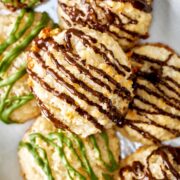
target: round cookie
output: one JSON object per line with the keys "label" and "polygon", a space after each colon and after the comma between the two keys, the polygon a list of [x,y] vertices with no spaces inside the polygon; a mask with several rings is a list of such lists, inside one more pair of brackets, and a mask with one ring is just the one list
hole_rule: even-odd
{"label": "round cookie", "polygon": [[97,30],[101,32],[106,32],[116,39],[123,48],[124,49],[132,47],[139,39],[148,37],[148,32],[152,17],[151,10],[152,12],[152,0],[126,0],[121,1],[113,0],[107,0],[109,1],[101,0],[58,0],[58,12],[60,19],[59,24],[62,29],[67,29],[67,28],[76,26],[81,27],[85,26]]}
{"label": "round cookie", "polygon": [[178,147],[162,146],[151,145],[153,146],[146,146],[142,147],[139,149],[134,153],[126,158],[125,160],[121,161],[121,165],[119,175],[120,175],[120,179],[124,180],[143,179],[149,179],[158,180],[162,179],[171,180],[180,179],[180,148]]}
{"label": "round cookie", "polygon": [[60,32],[60,29],[53,30],[47,29],[41,32],[38,39],[34,42],[29,55],[28,72],[30,76],[30,85],[38,101],[43,113],[58,126],[62,126],[68,128],[75,133],[84,137],[100,132],[103,129],[110,129],[115,123],[120,127],[123,123],[123,119],[129,103],[132,98],[132,81],[128,79],[131,73],[129,61],[117,42],[106,33],[102,33],[86,28],[76,29],[78,28],[71,28]]}
{"label": "round cookie", "polygon": [[30,8],[36,5],[41,3],[43,0],[0,0],[0,8],[2,5],[2,7],[4,6],[9,9],[13,11],[17,10],[18,9],[26,8]]}
{"label": "round cookie", "polygon": [[180,57],[170,48],[162,44],[157,43],[155,44],[146,44],[138,46],[133,49],[129,55],[132,63],[135,74],[134,83],[134,93],[135,95],[126,118],[126,125],[121,131],[124,135],[130,138],[131,140],[138,141],[144,144],[157,143],[161,143],[161,141],[169,140],[174,138],[180,136]]}
{"label": "round cookie", "polygon": [[23,9],[19,12],[8,15],[0,15],[1,28],[0,31],[0,120],[6,123],[16,122],[20,123],[37,116],[40,112],[37,106],[33,96],[28,86],[27,81],[26,65],[27,61],[27,49],[33,39],[37,36],[41,29],[48,26],[48,24],[52,23],[49,17],[46,13],[37,13],[27,10]]}
{"label": "round cookie", "polygon": [[95,179],[104,180],[109,179],[114,180],[118,178],[119,160],[120,151],[119,148],[119,141],[115,134],[115,130],[111,129],[106,131],[104,131],[100,134],[93,135],[85,139],[82,139],[70,132],[60,129],[56,129],[52,122],[41,117],[36,120],[34,124],[31,128],[25,135],[22,142],[20,143],[18,155],[23,177],[27,180],[34,180],[55,179],[53,180],[61,179],[65,180],[74,179],[72,180],[81,179]]}

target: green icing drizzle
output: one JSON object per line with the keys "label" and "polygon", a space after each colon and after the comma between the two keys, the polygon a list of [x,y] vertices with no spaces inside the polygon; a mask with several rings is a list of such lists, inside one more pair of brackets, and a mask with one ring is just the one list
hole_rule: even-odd
{"label": "green icing drizzle", "polygon": [[[34,22],[35,18],[35,12],[31,10],[22,9],[19,15],[16,20],[15,24],[9,36],[6,41],[1,44],[0,45],[0,54],[2,57],[0,61],[0,88],[5,88],[2,90],[6,92],[0,94],[0,118],[3,122],[8,123],[13,123],[13,120],[10,119],[10,116],[13,112],[14,111],[33,99],[33,95],[31,93],[20,96],[17,96],[11,97],[11,91],[15,83],[26,74],[26,71],[25,66],[16,71],[15,73],[7,77],[6,78],[6,73],[9,68],[13,62],[28,46],[31,42],[48,23],[50,19],[47,13],[42,13],[42,16],[39,23],[35,26],[31,32],[24,38],[21,37],[26,33],[26,31],[30,29]],[[8,49],[5,53],[5,50],[17,42],[18,41],[20,42],[14,47],[10,49]],[[24,18],[25,17],[27,17],[24,22],[24,26],[20,28],[20,25]]]}
{"label": "green icing drizzle", "polygon": [[13,111],[20,107],[26,103],[33,99],[33,95],[30,93],[26,95],[17,97],[19,96],[8,97],[9,94],[15,82],[17,81],[26,74],[26,70],[24,66],[22,69],[21,67],[18,71],[7,78],[0,81],[0,88],[7,86],[6,92],[2,95],[1,94],[0,105],[0,118],[3,122],[7,123],[11,122],[10,118],[9,117]]}
{"label": "green icing drizzle", "polygon": [[103,173],[104,180],[113,180],[113,177],[110,175],[109,174],[105,174]]}
{"label": "green icing drizzle", "polygon": [[[34,0],[30,1],[30,3],[28,5],[28,7],[33,7],[34,6],[39,2],[41,1],[39,0]],[[22,4],[23,2],[24,1],[26,0],[21,0]]]}
{"label": "green icing drizzle", "polygon": [[53,179],[52,174],[49,164],[46,152],[41,148],[37,146],[35,148],[32,144],[28,143],[22,142],[21,141],[20,146],[28,149],[28,150],[33,156],[37,164],[42,168],[44,172],[48,177],[49,180],[54,180],[54,177]]}
{"label": "green icing drizzle", "polygon": [[[76,177],[81,180],[85,180],[86,178],[83,174],[79,173],[69,162],[64,151],[64,148],[67,147],[69,148],[76,158],[78,160],[75,162],[80,163],[80,164],[82,168],[91,180],[97,180],[98,178],[94,172],[88,160],[86,151],[85,146],[83,142],[80,138],[75,135],[71,133],[67,137],[66,135],[63,131],[59,130],[59,131],[55,133],[51,133],[46,136],[44,136],[40,133],[34,133],[29,136],[30,138],[30,144],[32,148],[29,149],[29,148],[21,144],[26,144],[22,142],[21,141],[19,148],[21,148],[26,147],[35,159],[37,163],[42,169],[47,176],[49,180],[54,179],[50,170],[48,171],[49,173],[47,174],[47,171],[44,170],[44,163],[39,163],[40,159],[41,159],[40,155],[33,153],[35,152],[30,150],[35,147],[41,148],[37,145],[36,141],[38,137],[40,139],[42,140],[56,149],[63,164],[66,167],[69,178],[73,180]],[[90,139],[90,143],[91,141],[94,148],[94,149],[98,150],[99,159],[102,161],[108,171],[111,173],[116,170],[117,170],[118,166],[112,153],[110,150],[109,145],[109,140],[108,136],[105,131],[100,135],[104,140],[110,161],[110,164],[106,163],[102,160],[101,153],[101,152],[98,146],[95,136],[91,136]],[[102,173],[104,174],[102,174],[105,180],[112,180],[113,178],[111,175]],[[47,156],[40,161],[47,162],[48,162],[48,160]],[[50,169],[49,164],[50,163],[45,163],[48,164],[48,169]],[[78,153],[77,151],[78,148]]]}
{"label": "green icing drizzle", "polygon": [[4,50],[6,50],[7,47],[17,41],[22,35],[23,34],[19,34],[18,36],[15,34],[18,29],[20,23],[24,16],[26,12],[26,10],[24,9],[22,10],[21,11],[19,16],[18,16],[13,29],[10,34],[10,35],[6,41],[0,45],[0,55],[2,54]]}
{"label": "green icing drizzle", "polygon": [[90,165],[90,164],[86,155],[86,151],[83,141],[74,134],[71,134],[71,136],[74,142],[76,142],[76,144],[78,147],[80,151],[83,163],[83,166],[85,170],[89,175],[92,180],[96,180],[98,179]]}
{"label": "green icing drizzle", "polygon": [[[42,16],[42,17],[39,23],[31,32],[26,38],[24,38],[22,42],[14,48],[9,51],[3,58],[0,63],[0,77],[2,77],[5,72],[9,67],[15,58],[17,58],[18,54],[19,56],[23,50],[25,50],[30,43],[34,38],[35,37],[37,36],[41,29],[43,29],[45,27],[49,20],[49,17],[47,13],[43,13]],[[34,17],[33,12],[32,16],[28,17],[30,18]],[[30,25],[32,25],[32,20],[31,23]]]}
{"label": "green icing drizzle", "polygon": [[[67,169],[69,175],[72,180],[74,178],[72,177],[77,177],[81,180],[85,180],[85,177],[82,175],[77,171],[70,165],[64,152],[64,141],[67,141],[62,138],[64,137],[62,133],[62,132],[58,133],[55,133],[51,134],[47,137],[46,137],[39,133],[34,134],[30,135],[31,143],[34,145],[36,145],[36,139],[39,138],[42,140],[43,140],[48,144],[52,146],[56,149],[58,153],[60,158],[61,158],[62,162]],[[57,143],[54,143],[53,140],[57,140]],[[45,160],[48,161],[48,159]],[[74,148],[73,150],[75,151]],[[33,153],[32,155],[34,156]],[[41,167],[42,169],[42,166]]]}
{"label": "green icing drizzle", "polygon": [[118,164],[114,158],[113,154],[109,147],[109,141],[108,136],[104,131],[103,133],[102,131],[101,136],[103,139],[105,143],[106,149],[108,153],[109,160],[110,162],[108,163],[104,161],[101,155],[99,147],[98,147],[96,139],[94,135],[90,136],[90,139],[93,144],[96,151],[98,155],[99,159],[104,165],[109,172],[112,172],[118,169],[119,165]]}

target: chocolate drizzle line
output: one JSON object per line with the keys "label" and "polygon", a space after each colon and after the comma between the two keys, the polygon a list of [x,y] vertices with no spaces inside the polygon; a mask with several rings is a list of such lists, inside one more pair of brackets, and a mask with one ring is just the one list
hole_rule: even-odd
{"label": "chocolate drizzle line", "polygon": [[[83,66],[88,66],[89,69],[93,70],[107,80],[116,86],[116,88],[113,92],[114,93],[123,98],[126,99],[130,100],[131,98],[131,94],[127,88],[121,86],[121,85],[105,72],[104,71],[93,66],[84,64],[86,62],[84,61],[80,61],[80,57],[78,55],[71,52],[72,56],[72,57],[69,55],[70,51],[65,49],[64,50],[64,46],[61,46],[57,43],[51,38],[48,38],[44,44],[42,40],[40,40],[36,41],[38,47],[42,49],[43,50],[48,51],[48,46],[53,46],[57,51],[61,51],[64,55],[67,62],[73,65],[78,69],[80,73],[83,73],[89,77],[93,82],[98,84],[100,86],[105,88],[110,92],[112,92],[112,91],[109,85],[105,83],[91,74],[91,72],[86,68]],[[79,80],[76,78],[74,76],[70,71],[66,70],[63,66],[59,64],[57,59],[50,53],[49,54],[49,55],[52,59],[57,68],[57,69],[61,69],[73,82],[78,84],[83,88],[90,92],[94,91],[93,95],[100,94],[96,91],[95,91],[85,84],[83,81]],[[82,64],[76,63],[78,62],[82,62]],[[101,96],[105,98],[104,96],[100,95]],[[75,56],[76,58],[76,59],[74,58]]]}
{"label": "chocolate drizzle line", "polygon": [[[82,38],[82,41],[85,47],[87,47],[92,48],[95,53],[98,54],[103,57],[105,61],[108,65],[113,67],[118,73],[125,76],[126,74],[124,73],[126,72],[130,72],[130,71],[129,67],[126,66],[119,63],[119,61],[114,57],[113,52],[105,47],[105,45],[100,43],[102,50],[94,45],[93,44],[97,43],[97,40],[90,36],[85,34],[83,31],[74,28],[70,28],[72,29],[67,30],[66,34],[65,41],[67,45],[68,49],[72,49],[71,44],[71,39],[72,35],[76,36],[81,40]],[[111,60],[109,57],[107,54],[108,52],[110,56],[111,54]],[[112,58],[115,62],[116,63],[112,63],[111,61]],[[124,72],[123,70],[125,70],[125,72]]]}
{"label": "chocolate drizzle line", "polygon": [[[157,90],[161,92],[165,99],[167,96],[170,100],[172,99],[177,103],[179,103],[179,100],[172,97],[170,97],[169,96],[170,95],[167,95],[161,87],[162,86],[169,90],[175,94],[176,94],[176,96],[180,97],[180,93],[176,90],[177,89],[173,87],[166,81],[168,81],[174,85],[172,86],[178,87],[176,88],[180,88],[180,84],[170,77],[166,76],[167,77],[157,77],[160,76],[156,73],[158,72],[152,72],[148,73],[139,71],[137,74],[138,78],[138,79],[143,80],[145,80],[152,84]],[[136,89],[141,85],[138,85],[138,83],[135,83],[135,85],[134,85]]]}
{"label": "chocolate drizzle line", "polygon": [[135,109],[142,112],[149,114],[156,114],[154,115],[158,114],[156,115],[160,114],[166,116],[170,116],[168,117],[174,118],[178,120],[180,120],[180,116],[178,115],[177,115],[167,112],[164,110],[160,108],[156,105],[152,103],[150,103],[150,102],[139,95],[135,95],[134,99],[137,100],[138,100],[145,104],[150,106],[150,107],[155,109],[152,111],[144,109],[139,108],[138,106],[134,104],[132,105],[133,109]]}
{"label": "chocolate drizzle line", "polygon": [[135,120],[134,119],[133,123],[138,124],[144,124],[151,125],[157,127],[162,128],[167,131],[171,133],[172,134],[177,135],[175,136],[180,136],[180,131],[179,130],[170,128],[165,126],[166,125],[161,125],[157,123],[153,120],[152,119],[147,117],[147,115],[146,117],[145,115],[146,119],[150,120],[148,122]]}
{"label": "chocolate drizzle line", "polygon": [[67,126],[56,118],[54,116],[48,109],[41,100],[37,97],[36,98],[36,99],[38,103],[38,104],[41,108],[43,113],[47,118],[53,122],[56,128],[61,128],[59,129],[67,130],[71,132],[71,131],[68,126]]}
{"label": "chocolate drizzle line", "polygon": [[[137,161],[135,161],[131,164],[133,165],[128,165],[122,168],[119,173],[121,178],[124,180],[125,179],[126,179],[124,175],[127,173],[131,173],[135,179],[138,178],[142,179],[146,178],[156,180],[158,180],[154,174],[151,170],[150,165],[151,167],[151,158],[153,158],[153,156],[159,156],[163,161],[162,160],[163,164],[161,165],[160,165],[163,177],[162,180],[170,180],[169,177],[170,174],[168,173],[167,175],[167,171],[171,173],[171,175],[177,179],[180,179],[180,175],[179,171],[175,168],[175,162],[179,167],[180,163],[180,148],[173,147],[167,146],[162,146],[158,147],[154,150],[151,153],[146,159],[146,164],[141,163],[143,162]],[[174,157],[173,158],[172,160],[173,162],[170,161],[170,156]]]}
{"label": "chocolate drizzle line", "polygon": [[[169,84],[168,84],[166,80],[167,80],[172,83],[175,87],[176,85],[179,89],[178,82],[167,76],[168,77],[163,77],[161,73],[161,69],[160,68],[157,72],[153,70],[153,71],[149,73],[140,71],[140,72],[137,73],[137,79],[135,83],[135,91],[137,92],[137,90],[142,90],[146,92],[146,93],[164,101],[167,105],[172,107],[180,111],[179,100],[173,97],[173,102],[169,97],[169,101],[166,97],[166,93],[164,91],[160,90],[160,94],[157,90],[157,92],[155,92],[147,87],[139,83],[138,79],[142,79],[146,81],[156,88],[155,89],[159,90],[160,85],[161,85],[167,88],[166,89],[170,90],[175,93],[179,98],[180,96],[180,95],[178,91],[173,87]],[[140,93],[136,93],[134,100],[135,101],[136,99],[148,105],[152,108],[154,109],[154,111],[144,110],[146,113],[153,114],[160,114],[174,118],[180,120],[180,116],[167,112],[156,105],[150,102],[139,95],[139,94]],[[154,60],[151,58],[139,55],[138,56],[138,61],[136,58],[136,61],[143,62],[143,60],[146,61],[153,63],[156,61],[157,64],[161,65],[161,67],[168,66],[167,61],[161,62],[159,61],[161,60]],[[140,110],[140,108],[135,105],[135,103],[132,104],[133,108]],[[131,56],[134,57],[134,56],[135,55]]]}
{"label": "chocolate drizzle line", "polygon": [[175,108],[178,110],[180,110],[180,106],[178,106],[178,103],[180,103],[177,99],[174,98],[174,101],[177,103],[171,102],[169,98],[166,98],[166,96],[164,96],[164,93],[162,94],[156,92],[148,88],[144,85],[137,83],[136,84],[136,88],[140,89],[138,90],[143,90],[149,94],[150,95],[157,97],[158,99],[162,99],[166,104]]}
{"label": "chocolate drizzle line", "polygon": [[[46,117],[53,122],[56,128],[58,128],[70,131],[71,133],[71,131],[68,126],[67,126],[61,121],[60,121],[56,118],[54,116],[48,109],[40,99],[36,96],[34,91],[32,87],[30,87],[30,89],[37,101],[39,106],[41,107],[41,110]],[[28,71],[30,72],[29,68],[27,68],[27,72]]]}
{"label": "chocolate drizzle line", "polygon": [[[129,91],[128,92],[127,88],[123,87],[116,81],[114,79],[101,69],[99,69],[93,66],[89,65],[89,68],[93,70],[100,75],[104,77],[103,78],[107,79],[107,80],[116,86],[116,89],[114,91],[115,94],[119,94],[118,95],[123,97],[124,98],[128,98],[129,100],[131,99],[131,95]],[[124,97],[122,93],[123,92],[125,93]]]}
{"label": "chocolate drizzle line", "polygon": [[[153,59],[153,58],[138,54],[134,52],[133,52],[131,56],[131,60],[141,64],[148,63],[146,62],[150,63],[150,72],[145,72],[141,70],[136,73],[136,76],[134,80],[135,96],[130,106],[130,110],[135,110],[137,114],[144,117],[149,121],[144,122],[144,121],[139,119],[135,120],[130,120],[126,119],[127,125],[138,132],[143,135],[143,137],[154,140],[143,134],[147,131],[144,131],[141,127],[142,132],[139,130],[135,129],[132,125],[141,124],[145,124],[154,126],[158,128],[161,128],[167,131],[172,134],[176,137],[180,136],[180,131],[175,129],[170,128],[160,124],[154,120],[151,119],[146,116],[146,114],[159,115],[167,116],[175,120],[180,120],[180,115],[169,112],[155,104],[149,101],[149,99],[145,99],[141,94],[142,90],[143,91],[150,96],[154,97],[158,99],[160,99],[167,105],[165,106],[173,108],[177,111],[180,111],[180,94],[178,90],[179,88],[180,90],[180,84],[175,80],[168,76],[163,76],[162,73],[164,67],[169,67],[173,69],[171,70],[177,71],[178,68],[173,68],[175,67],[168,64],[168,63],[174,54],[171,50],[169,55],[165,61],[161,61],[157,59]],[[150,108],[143,108],[143,105],[139,106],[136,102],[138,101],[142,103],[140,104],[144,104]],[[170,95],[163,89],[165,89],[174,94],[175,96]],[[141,82],[146,82],[149,86],[147,86],[146,86]],[[156,67],[152,66],[156,63]],[[152,87],[154,88],[148,88],[150,87]]]}
{"label": "chocolate drizzle line", "polygon": [[[68,91],[83,100],[90,105],[95,106],[97,107],[100,112],[106,115],[113,121],[114,121],[120,117],[121,116],[117,110],[116,111],[115,107],[111,107],[111,104],[107,102],[111,101],[102,95],[104,94],[98,94],[98,97],[101,101],[104,100],[108,107],[108,109],[112,109],[110,111],[106,110],[104,110],[101,106],[96,103],[92,102],[94,101],[89,100],[87,96],[77,91],[73,86],[68,83],[65,82],[62,78],[58,76],[58,78],[54,78],[59,82],[61,78],[61,85],[62,85],[67,88]],[[54,63],[58,63],[58,65],[57,67],[59,71],[60,69],[63,74],[65,70],[67,74],[67,72],[68,72],[70,77],[72,81],[72,82],[76,83],[80,85],[85,89],[90,92],[91,92],[94,90],[89,87],[82,81],[79,80],[75,78],[73,74],[72,74],[64,68],[64,67],[57,62],[57,60],[54,60],[54,56],[53,58],[51,54],[51,57]],[[36,57],[38,62],[42,64],[42,60],[43,61],[39,54],[35,53],[37,54],[34,53]],[[49,70],[49,68],[42,65],[48,70]],[[51,70],[51,75],[52,73],[52,68]]]}
{"label": "chocolate drizzle line", "polygon": [[165,61],[163,61],[156,59],[143,55],[138,54],[134,52],[133,52],[131,56],[131,59],[141,64],[145,63],[143,62],[148,62],[152,64],[152,65],[155,64],[159,66],[167,66],[171,68],[176,71],[180,72],[180,68],[176,67],[172,65],[168,65],[168,61],[170,60],[173,55],[172,52]]}
{"label": "chocolate drizzle line", "polygon": [[128,2],[132,4],[133,7],[134,5],[134,8],[139,9],[137,10],[143,11],[147,13],[153,12],[152,11],[152,6],[148,4],[147,0],[111,0],[114,1],[126,3]]}
{"label": "chocolate drizzle line", "polygon": [[[132,121],[132,120],[126,118],[125,121],[125,125],[134,130],[143,136],[144,138],[149,139],[155,144],[161,144],[161,141],[150,133],[145,130],[144,129],[137,126],[139,124],[149,125],[159,128],[161,128],[174,135],[177,137],[180,136],[180,131],[176,130],[178,129],[173,129],[169,128],[164,125],[161,125],[157,123],[151,119],[147,117],[145,118],[149,120],[149,121],[135,120]],[[140,114],[141,116],[141,113],[137,113]]]}
{"label": "chocolate drizzle line", "polygon": [[[89,86],[84,82],[76,77],[58,61],[55,57],[53,53],[49,51],[49,47],[53,47],[56,51],[61,52],[64,57],[64,61],[76,67],[79,72],[84,74],[89,77],[92,82],[97,84],[101,87],[105,88],[110,92],[116,94],[120,97],[124,99],[131,100],[131,93],[127,88],[123,87],[115,80],[104,71],[95,67],[91,65],[86,64],[86,61],[81,59],[78,54],[74,53],[71,43],[71,39],[72,35],[76,36],[82,41],[85,46],[87,45],[90,47],[104,58],[104,61],[114,67],[115,70],[121,68],[124,70],[121,72],[129,72],[129,68],[117,62],[117,63],[113,64],[109,58],[108,55],[92,44],[98,41],[90,36],[86,35],[81,31],[76,29],[71,29],[66,32],[65,39],[65,45],[61,45],[56,42],[53,38],[49,37],[45,39],[35,39],[35,45],[50,57],[52,62],[61,73],[72,82],[79,85],[82,88],[89,93],[98,98],[100,104],[98,104],[89,99],[86,94],[84,94],[75,89],[75,87],[69,83],[51,68],[45,64],[45,61],[39,53],[35,52],[32,53],[37,62],[41,65],[44,70],[49,74],[71,94],[79,98],[84,101],[91,106],[95,106],[100,112],[108,117],[111,121],[115,123],[119,126],[122,126],[123,122],[124,116],[113,104],[109,98],[105,96],[100,92],[95,90]],[[47,91],[52,92],[55,96],[59,93],[40,78],[37,81],[37,73],[35,76],[29,69],[29,73],[33,79],[42,85]],[[103,81],[92,75],[91,71],[95,72],[103,78],[107,80],[115,86],[114,90],[107,84]],[[109,50],[101,43],[101,47],[107,51],[115,62],[118,61],[114,56],[113,52]],[[68,103],[77,106],[74,99],[69,96],[67,99],[71,98],[71,102]],[[90,115],[86,115],[94,124],[96,120]],[[103,129],[100,126],[99,129]],[[105,108],[104,103],[106,106]]]}
{"label": "chocolate drizzle line", "polygon": [[[107,32],[120,39],[124,39],[129,42],[133,42],[134,41],[134,37],[147,38],[149,34],[141,34],[137,32],[125,29],[125,25],[134,24],[138,24],[138,21],[133,19],[127,15],[121,12],[121,16],[123,16],[129,21],[125,23],[122,22],[121,18],[109,9],[108,8],[104,8],[99,5],[98,4],[97,0],[92,1],[94,2],[89,3],[88,1],[84,0],[82,2],[82,3],[87,5],[88,9],[86,14],[81,10],[79,9],[75,6],[69,6],[59,1],[58,0],[59,5],[62,9],[75,25],[79,24],[83,26],[87,26],[90,28],[97,30],[101,32]],[[146,1],[140,0],[130,0],[128,1],[119,1],[122,2],[127,2],[131,3],[134,7],[145,12],[150,13],[152,10],[151,5],[146,4]],[[104,16],[107,21],[106,23],[102,22],[102,20],[98,18],[98,15],[92,4],[90,3],[94,4],[95,7],[99,9]],[[110,28],[112,25],[117,28],[121,31],[127,34],[127,36],[120,35],[120,34],[113,31]],[[70,25],[71,24],[64,16],[63,18],[68,25]]]}
{"label": "chocolate drizzle line", "polygon": [[[148,132],[144,130],[136,125],[134,124],[138,124],[136,120],[136,122],[133,121],[133,123],[131,120],[125,119],[125,125],[132,129],[141,134],[144,138],[149,139],[155,144],[161,144],[161,141],[157,138]],[[144,124],[146,123],[143,122],[138,122]]]}
{"label": "chocolate drizzle line", "polygon": [[[35,82],[36,81],[38,83],[45,89],[49,92],[53,93],[53,95],[69,104],[69,105],[73,105],[75,107],[75,111],[80,115],[85,117],[86,118],[95,125],[95,127],[101,130],[103,130],[103,126],[100,125],[94,117],[93,117],[87,112],[79,107],[71,97],[64,93],[61,93],[49,85],[39,77],[38,76],[37,74],[29,69],[28,68],[28,72]],[[54,77],[54,75],[57,79],[57,74],[50,68],[48,67],[41,61],[41,65],[46,69],[47,68],[47,72],[50,74]],[[57,81],[63,84],[66,82],[61,81],[60,77],[58,77]]]}

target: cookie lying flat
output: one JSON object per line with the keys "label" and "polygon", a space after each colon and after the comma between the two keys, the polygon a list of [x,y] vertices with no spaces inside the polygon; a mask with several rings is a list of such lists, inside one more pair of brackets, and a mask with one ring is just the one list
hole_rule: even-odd
{"label": "cookie lying flat", "polygon": [[17,10],[18,9],[26,8],[27,7],[29,8],[41,3],[43,0],[0,0],[1,5],[2,4],[9,9],[13,11]]}
{"label": "cookie lying flat", "polygon": [[61,28],[66,29],[69,27],[75,26],[82,27],[86,26],[92,29],[97,30],[101,32],[106,32],[116,39],[123,48],[126,49],[132,47],[139,39],[148,37],[148,31],[151,21],[152,17],[151,13],[152,9],[152,0],[126,0],[121,1],[113,0],[104,1],[100,0],[59,0],[58,12],[60,18],[59,23]]}
{"label": "cookie lying flat", "polygon": [[64,131],[60,129],[56,129],[51,121],[47,120],[42,117],[39,117],[32,127],[26,134],[23,140],[20,144],[19,149],[19,159],[21,166],[22,174],[25,180],[37,180],[52,179],[56,180],[61,179],[65,180],[74,179],[72,180],[81,179],[93,179],[98,180],[105,179],[117,179],[118,172],[117,171],[118,167],[119,155],[119,142],[117,138],[113,129],[105,131],[100,134],[92,135],[86,139],[82,139],[75,135],[69,132]]}
{"label": "cookie lying flat", "polygon": [[119,175],[120,175],[120,179],[124,180],[143,179],[150,179],[157,180],[161,179],[172,180],[180,179],[180,148],[171,147],[167,146],[157,146],[154,145],[150,146],[146,146],[142,147],[135,152],[135,153],[131,155],[121,162],[121,169]]}
{"label": "cookie lying flat", "polygon": [[46,13],[41,14],[30,11],[27,12],[24,8],[19,13],[15,13],[12,15],[0,15],[1,28],[0,31],[0,119],[6,123],[15,122],[23,122],[36,116],[39,114],[39,109],[36,105],[36,103],[33,99],[33,96],[27,84],[26,63],[27,59],[27,55],[26,50],[30,44],[33,39],[37,36],[41,29],[45,27],[50,23],[50,19]]}
{"label": "cookie lying flat", "polygon": [[[135,96],[128,114],[126,118],[126,126],[122,132],[132,140],[139,141],[146,144],[149,143],[160,143],[161,141],[168,140],[180,136],[180,59],[178,55],[172,50],[168,47],[164,45],[160,44],[147,44],[145,45],[139,46],[133,49],[130,55],[130,57],[134,67],[134,70],[137,71],[135,81],[134,79]],[[140,69],[139,71],[136,69]]]}
{"label": "cookie lying flat", "polygon": [[104,128],[106,129],[110,128],[115,124],[121,126],[123,122],[123,118],[124,114],[127,110],[128,105],[131,98],[132,84],[131,80],[128,80],[130,73],[130,65],[125,55],[116,41],[105,33],[104,34],[85,28],[79,29],[71,28],[62,32],[58,29],[51,31],[47,29],[43,31],[33,44],[29,59],[28,70],[30,77],[30,85],[41,107],[42,112],[58,126],[63,124],[63,127],[67,127],[72,131],[84,137],[99,132]]}

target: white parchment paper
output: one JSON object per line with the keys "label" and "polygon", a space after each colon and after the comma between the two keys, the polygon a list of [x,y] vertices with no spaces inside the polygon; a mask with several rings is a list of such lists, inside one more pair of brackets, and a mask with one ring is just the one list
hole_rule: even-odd
{"label": "white parchment paper", "polygon": [[[177,53],[180,53],[180,0],[154,0],[153,22],[151,27],[150,34],[150,38],[145,41],[149,42],[159,42],[166,43],[177,51]],[[25,131],[29,128],[32,123],[32,121],[22,125],[6,125],[0,122],[0,180],[21,180],[20,171],[18,162],[17,157],[17,149],[19,141],[21,140]],[[49,0],[48,2],[36,8],[37,11],[47,11],[52,18],[53,18],[55,22],[58,22],[57,13],[56,14],[57,4],[57,0]],[[133,152],[141,144],[137,143],[133,143],[128,140],[124,138],[119,134],[118,135],[121,141],[122,153],[122,158],[129,154]],[[173,140],[169,142],[164,143],[174,145],[176,146],[180,145],[180,137],[179,139]],[[1,13],[1,8],[0,11]]]}

